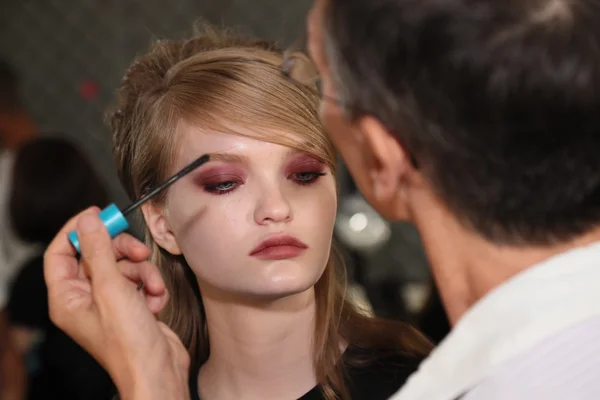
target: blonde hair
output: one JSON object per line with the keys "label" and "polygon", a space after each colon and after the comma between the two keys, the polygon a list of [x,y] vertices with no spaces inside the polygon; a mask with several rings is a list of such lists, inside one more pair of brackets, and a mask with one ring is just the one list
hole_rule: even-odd
{"label": "blonde hair", "polygon": [[[236,133],[235,126],[253,126],[263,140],[291,147],[315,156],[335,171],[336,154],[320,123],[317,111],[319,101],[315,88],[299,85],[287,79],[280,69],[282,55],[271,42],[243,38],[202,23],[194,36],[185,40],[163,40],[156,42],[146,54],[137,58],[127,71],[118,89],[117,104],[108,117],[114,139],[113,151],[120,180],[133,200],[168,177],[177,143],[176,128],[181,121],[214,131]],[[346,298],[345,267],[334,247],[324,273],[315,286],[317,312],[314,343],[314,365],[318,380],[327,399],[348,398],[342,369],[340,343],[345,342],[369,347],[382,342],[379,333],[390,329],[379,329],[377,320],[363,316]],[[160,248],[147,231],[147,243],[152,250],[151,259],[162,271],[171,299],[160,316],[179,336],[191,355],[193,364],[200,365],[208,359],[209,343],[197,281],[183,257],[173,255]],[[428,350],[427,342],[408,328],[395,326],[390,344],[410,353],[423,354]],[[273,135],[273,131],[289,132],[306,139],[302,141],[283,135]]]}

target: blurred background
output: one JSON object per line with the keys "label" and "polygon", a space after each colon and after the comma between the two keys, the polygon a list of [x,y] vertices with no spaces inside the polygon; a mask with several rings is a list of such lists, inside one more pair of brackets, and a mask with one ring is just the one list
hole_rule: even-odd
{"label": "blurred background", "polygon": [[[1,0],[0,5],[0,57],[12,67],[17,75],[23,103],[40,132],[51,132],[76,144],[99,173],[99,178],[108,189],[109,199],[122,207],[128,203],[116,177],[110,152],[110,135],[103,121],[103,114],[126,67],[136,55],[146,50],[154,38],[176,38],[189,34],[192,23],[200,16],[214,23],[239,28],[255,36],[278,41],[282,47],[291,44],[303,31],[311,0],[282,1],[278,0],[210,0]],[[340,177],[342,190],[336,237],[345,249],[355,294],[365,306],[376,314],[405,320],[418,325],[436,342],[445,335],[447,322],[431,284],[429,271],[416,229],[407,224],[388,224],[369,208],[358,194],[349,176],[342,167]]]}

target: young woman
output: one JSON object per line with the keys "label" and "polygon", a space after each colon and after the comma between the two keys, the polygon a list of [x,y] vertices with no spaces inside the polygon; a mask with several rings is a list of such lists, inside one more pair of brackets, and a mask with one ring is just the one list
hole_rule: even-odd
{"label": "young woman", "polygon": [[147,242],[152,251],[151,260],[162,270],[171,299],[160,317],[179,335],[192,358],[190,382],[192,398],[210,400],[245,399],[386,399],[400,387],[431,348],[427,340],[405,324],[363,316],[346,295],[344,268],[331,242],[336,210],[335,152],[319,122],[317,111],[318,96],[316,90],[287,80],[281,72],[282,54],[270,43],[245,39],[204,25],[203,31],[186,41],[160,41],[131,65],[120,85],[117,104],[109,119],[114,138],[114,153],[120,178],[130,197],[137,198],[200,155],[211,152],[211,161],[170,188],[162,197],[142,207],[148,231]]}

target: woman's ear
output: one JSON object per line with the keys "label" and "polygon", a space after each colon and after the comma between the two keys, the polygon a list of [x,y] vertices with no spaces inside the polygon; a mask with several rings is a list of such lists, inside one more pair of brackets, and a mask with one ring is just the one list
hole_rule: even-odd
{"label": "woman's ear", "polygon": [[164,214],[165,212],[163,208],[158,206],[151,202],[148,202],[142,205],[142,211],[146,223],[152,235],[155,242],[161,247],[173,255],[181,255],[182,253],[171,229],[167,218]]}

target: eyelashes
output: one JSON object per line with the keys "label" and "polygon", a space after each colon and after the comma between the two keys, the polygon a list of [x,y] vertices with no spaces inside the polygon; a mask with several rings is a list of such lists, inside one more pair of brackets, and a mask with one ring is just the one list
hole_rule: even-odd
{"label": "eyelashes", "polygon": [[[203,190],[211,194],[218,195],[222,195],[230,193],[243,183],[242,179],[231,176],[222,176],[220,181],[212,183],[205,183],[203,186]],[[288,179],[297,184],[303,186],[308,186],[318,181],[322,177],[327,175],[327,173],[319,171],[320,172],[307,171],[305,172],[297,172],[288,176]]]}
{"label": "eyelashes", "polygon": [[232,191],[244,181],[241,177],[235,175],[225,174],[221,174],[206,179],[202,186],[205,191],[212,194],[224,194]]}
{"label": "eyelashes", "polygon": [[326,173],[324,172],[300,172],[290,175],[293,176],[296,183],[303,185],[308,185],[314,182],[320,178],[321,177],[326,175]]}
{"label": "eyelashes", "polygon": [[220,183],[204,185],[204,190],[210,193],[217,194],[223,194],[227,193],[231,191],[240,184],[240,183],[233,181],[226,181]]}

